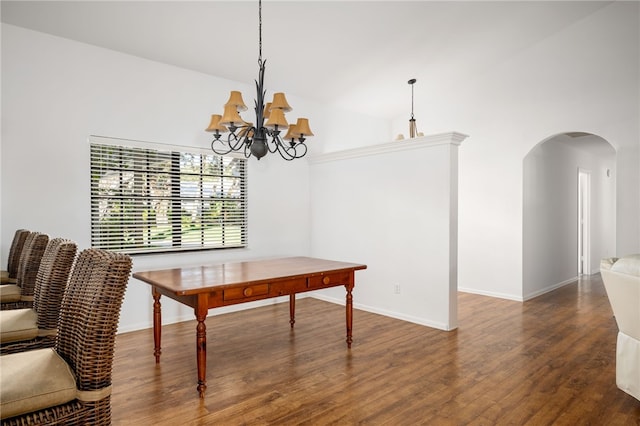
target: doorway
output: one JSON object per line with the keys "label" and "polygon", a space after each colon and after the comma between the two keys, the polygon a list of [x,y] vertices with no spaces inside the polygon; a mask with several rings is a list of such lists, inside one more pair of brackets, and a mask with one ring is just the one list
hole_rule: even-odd
{"label": "doorway", "polygon": [[614,250],[616,230],[615,181],[605,172],[616,167],[616,153],[611,144],[597,135],[579,132],[571,132],[552,136],[533,147],[523,160],[523,299],[527,300],[572,282],[581,276],[588,276],[598,270],[596,262]]}
{"label": "doorway", "polygon": [[590,210],[591,190],[591,171],[583,169],[578,169],[578,216],[577,220],[578,226],[578,242],[577,240],[578,251],[577,255],[578,265],[577,272],[578,276],[591,274],[590,259],[590,243],[591,239],[590,232],[591,227],[590,222],[591,214]]}

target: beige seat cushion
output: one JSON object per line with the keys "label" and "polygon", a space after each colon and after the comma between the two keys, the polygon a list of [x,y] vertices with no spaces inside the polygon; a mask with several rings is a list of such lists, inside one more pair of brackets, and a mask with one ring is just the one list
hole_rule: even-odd
{"label": "beige seat cushion", "polygon": [[37,313],[31,308],[27,309],[4,310],[0,311],[0,342],[3,344],[11,342],[30,340],[38,337],[37,318]]}
{"label": "beige seat cushion", "polygon": [[17,283],[17,279],[15,277],[10,279],[8,271],[0,271],[0,284],[15,284]]}
{"label": "beige seat cushion", "polygon": [[0,356],[0,411],[2,419],[28,413],[72,401],[76,396],[76,385],[74,376],[70,368],[60,356],[51,348],[42,349]]}
{"label": "beige seat cushion", "polygon": [[4,284],[0,286],[0,303],[16,302],[21,300],[21,291],[20,287],[14,284]]}

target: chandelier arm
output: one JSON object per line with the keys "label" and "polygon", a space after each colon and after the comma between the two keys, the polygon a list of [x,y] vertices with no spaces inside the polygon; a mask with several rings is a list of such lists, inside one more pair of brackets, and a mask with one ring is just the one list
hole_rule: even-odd
{"label": "chandelier arm", "polygon": [[287,147],[285,142],[283,142],[279,134],[273,134],[272,137],[273,151],[271,152],[276,152],[280,153],[281,156],[289,161],[289,157],[293,155],[290,152],[290,148]]}
{"label": "chandelier arm", "polygon": [[302,147],[304,148],[304,152],[301,154],[296,156],[296,158],[300,158],[305,156],[307,153],[307,149],[308,151],[306,144],[303,142],[299,142],[299,143],[295,145],[296,153],[298,147]]}
{"label": "chandelier arm", "polygon": [[[282,157],[286,160],[289,161],[300,158],[304,157],[306,155],[307,151],[306,145],[302,144],[304,145],[297,144],[295,147],[286,149],[286,156],[282,156],[282,152],[280,152]],[[304,149],[302,152],[298,152],[298,147],[302,146]]]}
{"label": "chandelier arm", "polygon": [[[225,155],[233,151],[235,147],[230,141],[231,135],[227,135],[226,140],[222,139],[218,137],[212,141],[211,145],[212,151],[219,155]],[[220,147],[216,149],[215,142],[219,142]]]}
{"label": "chandelier arm", "polygon": [[[243,145],[250,145],[250,139],[246,136],[240,137],[234,132],[226,136],[226,140],[219,137],[215,138],[211,143],[211,147],[212,151],[218,155],[225,155],[230,153],[234,151],[238,151]],[[241,129],[246,128],[247,136],[250,132],[252,127],[248,126],[240,126],[237,128]],[[219,142],[220,147],[216,147],[216,142]]]}
{"label": "chandelier arm", "polygon": [[232,150],[237,150],[242,146],[243,138],[234,133],[232,133],[228,135],[227,139],[227,143]]}
{"label": "chandelier arm", "polygon": [[284,160],[289,161],[290,161],[296,158],[294,153],[292,154],[285,149],[284,146],[278,144],[276,149],[278,153]]}
{"label": "chandelier arm", "polygon": [[270,145],[269,150],[273,153],[278,152],[282,158],[288,161],[295,159],[301,158],[305,156],[307,152],[307,146],[302,142],[298,142],[288,146],[286,142],[283,142],[281,138],[277,135],[272,138],[271,144],[273,145],[273,150]]}
{"label": "chandelier arm", "polygon": [[211,148],[214,153],[218,155],[224,155],[228,154],[233,151],[231,148],[226,149],[221,151],[221,150],[216,149],[215,143],[217,142],[221,142],[219,143],[224,144],[225,142],[219,139],[214,139],[211,143]]}
{"label": "chandelier arm", "polygon": [[251,146],[252,142],[247,142],[244,146],[244,150],[243,155],[244,153],[245,158],[249,158],[251,155]]}
{"label": "chandelier arm", "polygon": [[281,142],[279,136],[269,132],[269,136],[271,136],[271,140],[269,142],[269,152],[274,153],[278,152],[282,157],[286,159],[286,157],[282,155],[281,150]]}
{"label": "chandelier arm", "polygon": [[279,150],[278,145],[277,137],[273,132],[268,129],[265,128],[266,132],[267,135],[271,137],[271,138],[270,142],[267,138],[268,143],[267,145],[270,153],[274,153],[278,151]]}

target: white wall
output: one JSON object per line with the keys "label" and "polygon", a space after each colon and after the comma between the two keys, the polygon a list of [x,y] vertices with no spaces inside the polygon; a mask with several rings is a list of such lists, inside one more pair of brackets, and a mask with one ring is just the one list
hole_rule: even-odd
{"label": "white wall", "polygon": [[[616,255],[640,251],[640,161],[639,6],[637,2],[614,2],[580,22],[486,70],[478,70],[475,79],[445,83],[425,111],[415,111],[420,131],[433,135],[455,129],[471,136],[460,149],[458,282],[461,290],[521,300],[523,296],[523,158],[535,145],[551,135],[577,130],[599,135],[611,143],[618,153],[616,188]],[[241,89],[249,100],[253,82],[240,84],[2,24],[2,123],[0,217],[2,263],[6,261],[10,238],[17,227],[26,227],[77,240],[82,248],[89,245],[89,185],[87,136],[91,134],[206,147],[209,138],[201,131],[207,124],[209,114],[220,111],[230,89]],[[304,162],[261,161],[250,164],[250,249],[246,251],[205,252],[196,256],[173,255],[135,258],[135,268],[154,268],[242,257],[309,252],[309,166]],[[287,94],[296,114],[310,116],[316,137],[309,141],[312,154],[379,143],[386,131],[388,141],[397,133],[407,133],[406,115],[391,124],[323,107]],[[125,301],[122,324],[134,328],[150,321],[147,288],[133,281]],[[167,318],[189,317],[190,313],[174,309],[165,310]]]}
{"label": "white wall", "polygon": [[[2,130],[1,197],[2,261],[5,265],[14,229],[25,228],[75,240],[81,250],[90,246],[90,187],[88,135],[97,135],[189,146],[208,147],[210,135],[204,132],[211,113],[220,112],[230,90],[241,89],[248,103],[253,97],[252,81],[245,85],[8,25],[2,23]],[[259,161],[250,158],[248,171],[249,217],[249,247],[244,250],[207,251],[199,253],[134,256],[134,270],[155,269],[236,259],[288,255],[308,255],[310,250],[309,169],[306,159],[286,163],[278,157],[266,157]],[[331,110],[288,94],[289,101],[296,111],[291,114],[309,116],[317,137],[309,139],[310,152],[320,151],[324,134],[346,132],[352,123],[340,122],[342,116],[364,123],[366,118]],[[120,330],[148,327],[151,323],[151,299],[148,285],[131,278],[123,307]],[[166,323],[194,317],[191,309],[165,299],[163,317]],[[373,122],[364,128],[377,129]]]}
{"label": "white wall", "polygon": [[[444,134],[397,142],[340,152],[315,158],[311,164],[312,255],[316,256],[367,264],[367,270],[356,272],[356,285],[354,291],[354,305],[358,308],[446,330],[455,329],[457,325],[457,158],[458,144],[466,137],[458,134]],[[328,300],[344,303],[344,288],[323,290],[322,295]],[[400,286],[400,292],[396,293],[395,286]]]}
{"label": "white wall", "polygon": [[[523,296],[525,300],[556,288],[577,278],[578,220],[578,169],[589,171],[591,176],[590,224],[591,240],[589,261],[593,272],[598,272],[600,259],[613,252],[615,245],[615,236],[611,231],[615,226],[615,154],[612,147],[607,154],[590,152],[586,149],[579,149],[560,142],[566,135],[559,135],[535,147],[524,159],[524,192],[523,230],[524,237],[523,260]],[[606,169],[611,170],[611,176],[607,176]]]}
{"label": "white wall", "polygon": [[[446,84],[446,89],[429,99],[430,108],[416,112],[419,129],[427,134],[455,129],[471,136],[460,148],[459,253],[459,287],[467,291],[518,300],[523,298],[523,169],[523,159],[533,147],[550,136],[572,131],[581,131],[599,135],[613,145],[617,152],[617,232],[615,254],[640,252],[640,89],[639,2],[613,2],[598,12],[486,70],[478,70],[475,79]],[[407,133],[407,119],[403,116],[394,121],[391,134]]]}

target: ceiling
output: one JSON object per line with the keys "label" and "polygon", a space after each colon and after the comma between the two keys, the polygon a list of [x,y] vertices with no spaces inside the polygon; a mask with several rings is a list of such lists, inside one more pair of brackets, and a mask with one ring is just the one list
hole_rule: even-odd
{"label": "ceiling", "polygon": [[[455,84],[482,72],[584,18],[610,3],[595,1],[536,1],[524,2],[444,1],[285,1],[263,0],[263,58],[267,59],[265,85],[271,91],[280,91],[377,117],[391,119],[410,114],[411,87],[406,82],[411,78],[418,79],[414,87],[416,100],[432,98],[455,89]],[[0,11],[3,22],[232,80],[253,84],[258,72],[258,2],[237,1],[2,1]]]}

